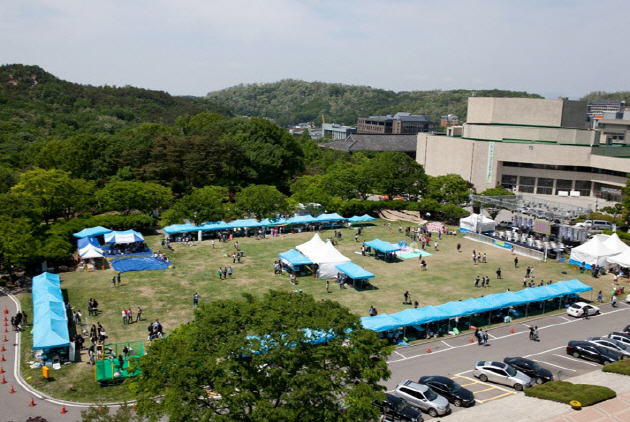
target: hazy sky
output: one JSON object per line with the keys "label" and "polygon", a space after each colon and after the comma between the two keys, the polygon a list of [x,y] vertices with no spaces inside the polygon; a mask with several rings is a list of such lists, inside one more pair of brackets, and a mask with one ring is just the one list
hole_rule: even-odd
{"label": "hazy sky", "polygon": [[166,91],[172,94],[201,95],[241,83],[272,82],[287,78],[363,85],[399,91],[466,88],[523,90],[554,98],[560,95],[576,98],[595,90],[611,91],[630,90],[627,81],[630,56],[624,52],[630,15],[630,1],[532,0],[474,1],[407,0],[317,1],[287,0],[192,0],[164,1],[105,0],[29,0],[25,1],[1,1],[0,7],[0,62],[38,65],[64,80],[93,85],[129,85]]}

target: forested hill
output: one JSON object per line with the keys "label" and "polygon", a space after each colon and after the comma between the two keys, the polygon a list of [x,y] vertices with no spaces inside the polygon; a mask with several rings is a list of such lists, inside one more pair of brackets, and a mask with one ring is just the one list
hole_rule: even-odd
{"label": "forested hill", "polygon": [[228,115],[233,113],[228,109],[202,98],[186,97],[174,97],[165,92],[128,87],[95,87],[63,81],[39,67],[14,64],[0,66],[0,152],[15,152],[15,148],[22,149],[25,144],[40,141],[50,136],[56,139],[63,139],[82,133],[96,134],[105,132],[110,134],[146,123],[174,124],[178,117],[186,114],[193,115],[204,112],[217,113]]}
{"label": "forested hill", "polygon": [[271,118],[279,125],[284,126],[311,121],[320,124],[323,114],[326,121],[349,125],[355,125],[359,116],[394,114],[399,111],[431,115],[434,121],[438,121],[441,115],[454,114],[465,120],[467,108],[467,98],[473,95],[484,97],[518,97],[543,98],[539,95],[522,92],[495,90],[471,90],[396,92],[368,87],[316,82],[308,82],[288,79],[273,83],[241,85],[209,93],[206,98],[231,108],[236,114]]}
{"label": "forested hill", "polygon": [[626,91],[620,92],[609,93],[601,91],[596,91],[588,94],[581,99],[581,100],[590,102],[596,100],[617,100],[622,101],[622,100],[626,102],[626,104],[630,104],[630,91]]}

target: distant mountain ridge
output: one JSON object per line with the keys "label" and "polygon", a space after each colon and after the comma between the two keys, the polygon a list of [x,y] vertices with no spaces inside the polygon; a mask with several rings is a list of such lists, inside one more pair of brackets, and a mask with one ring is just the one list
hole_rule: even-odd
{"label": "distant mountain ridge", "polygon": [[394,114],[398,111],[429,115],[437,122],[442,115],[455,114],[462,120],[466,119],[467,101],[469,96],[490,97],[509,97],[542,98],[539,94],[502,90],[468,90],[396,92],[364,86],[358,86],[319,82],[308,82],[290,79],[272,83],[240,85],[209,93],[206,98],[233,110],[236,114],[271,118],[281,126],[313,121],[317,124],[321,124],[323,114],[326,121],[355,126],[358,117],[372,115],[381,115]]}

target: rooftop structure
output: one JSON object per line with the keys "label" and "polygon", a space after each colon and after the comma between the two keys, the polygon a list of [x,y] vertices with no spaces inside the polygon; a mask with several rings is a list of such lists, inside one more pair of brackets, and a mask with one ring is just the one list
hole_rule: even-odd
{"label": "rooftop structure", "polygon": [[430,116],[424,115],[414,115],[404,112],[399,112],[393,116],[389,115],[385,116],[372,116],[364,118],[359,118],[357,122],[357,133],[390,134],[414,134],[422,132],[435,132],[438,128],[437,122],[432,122]]}

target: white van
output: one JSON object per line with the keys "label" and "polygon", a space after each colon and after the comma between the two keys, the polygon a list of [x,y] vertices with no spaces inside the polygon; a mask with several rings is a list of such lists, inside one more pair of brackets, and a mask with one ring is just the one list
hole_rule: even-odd
{"label": "white van", "polygon": [[586,220],[582,223],[578,223],[577,222],[576,227],[584,227],[588,229],[597,230],[612,230],[612,225],[610,222],[603,220]]}

